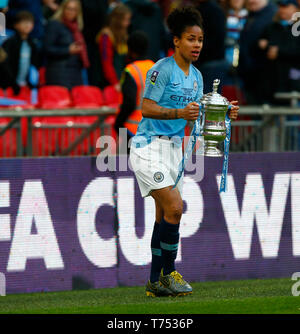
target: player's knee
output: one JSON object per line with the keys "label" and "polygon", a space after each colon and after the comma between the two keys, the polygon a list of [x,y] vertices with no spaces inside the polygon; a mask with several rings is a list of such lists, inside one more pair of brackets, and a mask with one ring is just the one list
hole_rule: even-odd
{"label": "player's knee", "polygon": [[178,222],[178,224],[180,220],[183,212],[183,204],[180,202],[177,203],[170,206],[167,214],[173,222]]}

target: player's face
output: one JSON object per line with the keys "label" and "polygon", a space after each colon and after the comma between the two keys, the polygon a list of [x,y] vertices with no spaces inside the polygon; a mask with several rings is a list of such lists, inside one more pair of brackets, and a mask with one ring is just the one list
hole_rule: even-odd
{"label": "player's face", "polygon": [[203,33],[202,29],[198,26],[190,26],[192,27],[187,27],[183,33],[182,34],[180,38],[174,38],[174,42],[175,46],[182,57],[185,61],[190,62],[194,62],[199,58],[200,52],[203,46]]}

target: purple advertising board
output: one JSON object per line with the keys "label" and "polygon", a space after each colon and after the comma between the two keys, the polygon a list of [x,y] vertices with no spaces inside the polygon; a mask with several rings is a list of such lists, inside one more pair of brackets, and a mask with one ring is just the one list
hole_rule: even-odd
{"label": "purple advertising board", "polygon": [[[151,258],[150,243],[155,215],[153,198],[142,199],[134,175],[131,171],[101,172],[96,168],[96,158],[79,157],[75,158],[12,159],[0,159],[0,272],[6,276],[6,293],[17,293],[41,291],[50,291],[144,285],[148,278]],[[222,158],[205,158],[205,169],[203,181],[196,182],[191,171],[185,174],[183,193],[184,211],[180,226],[181,239],[176,262],[177,269],[189,282],[198,281],[288,277],[300,269],[300,153],[252,153],[250,154],[230,154],[227,192],[220,194],[218,185],[222,166]]]}

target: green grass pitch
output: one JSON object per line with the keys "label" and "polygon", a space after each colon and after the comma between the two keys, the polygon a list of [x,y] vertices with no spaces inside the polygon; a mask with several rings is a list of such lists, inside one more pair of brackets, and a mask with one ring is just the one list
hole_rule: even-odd
{"label": "green grass pitch", "polygon": [[300,314],[300,297],[292,296],[291,289],[295,282],[290,279],[266,279],[264,280],[250,280],[192,283],[194,290],[193,295],[182,297],[152,298],[146,297],[144,287],[125,287],[106,289],[40,293],[8,295],[0,298],[0,313],[19,313],[28,314],[32,313],[67,314],[71,313],[84,314],[94,313],[99,314]]}

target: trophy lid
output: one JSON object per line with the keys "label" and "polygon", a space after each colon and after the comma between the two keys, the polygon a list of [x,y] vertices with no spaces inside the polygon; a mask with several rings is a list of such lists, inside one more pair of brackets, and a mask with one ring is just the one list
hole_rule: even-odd
{"label": "trophy lid", "polygon": [[220,79],[215,79],[213,83],[213,91],[210,93],[204,95],[200,101],[202,104],[207,105],[216,105],[223,106],[221,105],[227,106],[230,104],[226,97],[224,97],[221,95],[217,93],[218,87],[220,83]]}

